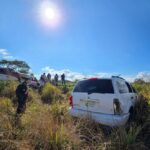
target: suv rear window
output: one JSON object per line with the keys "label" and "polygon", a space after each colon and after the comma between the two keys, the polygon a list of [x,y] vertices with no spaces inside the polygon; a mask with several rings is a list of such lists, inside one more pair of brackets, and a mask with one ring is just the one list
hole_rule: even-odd
{"label": "suv rear window", "polygon": [[132,94],[132,89],[129,83],[127,82],[125,82],[128,88],[130,94],[131,92]]}
{"label": "suv rear window", "polygon": [[112,81],[109,79],[99,79],[95,80],[86,80],[78,82],[78,83],[75,87],[73,92],[86,92],[90,94],[93,93],[114,93],[113,84],[112,86]]}
{"label": "suv rear window", "polygon": [[137,92],[133,86],[131,85],[133,92],[133,93],[137,93]]}

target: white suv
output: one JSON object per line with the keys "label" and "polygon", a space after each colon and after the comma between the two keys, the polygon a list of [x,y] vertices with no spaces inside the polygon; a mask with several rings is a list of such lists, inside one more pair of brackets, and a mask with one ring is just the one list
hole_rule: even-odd
{"label": "white suv", "polygon": [[93,78],[81,81],[80,81],[76,84],[72,93],[70,97],[70,113],[72,116],[81,117],[90,117],[96,121],[102,124],[110,126],[117,126],[124,125],[128,120],[132,112],[137,98],[137,94],[133,87],[126,81],[122,78],[115,76],[110,77],[112,78],[103,78],[101,79],[97,78]]}

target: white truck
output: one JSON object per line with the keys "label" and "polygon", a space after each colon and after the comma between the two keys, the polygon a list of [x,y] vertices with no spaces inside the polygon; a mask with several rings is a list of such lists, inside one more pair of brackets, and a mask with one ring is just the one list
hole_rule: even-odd
{"label": "white truck", "polygon": [[137,94],[134,88],[126,81],[122,78],[115,76],[110,77],[112,78],[93,78],[81,81],[80,81],[76,84],[72,93],[70,97],[70,113],[72,116],[79,117],[89,117],[99,123],[110,126],[117,126],[124,125],[128,120],[130,116],[133,112],[134,106],[137,99]]}

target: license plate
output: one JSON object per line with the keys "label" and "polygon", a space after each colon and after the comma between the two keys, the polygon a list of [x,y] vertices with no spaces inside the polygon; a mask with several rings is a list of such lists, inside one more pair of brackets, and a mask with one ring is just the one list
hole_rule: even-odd
{"label": "license plate", "polygon": [[80,100],[81,104],[82,104],[88,107],[91,106],[89,107],[94,107],[95,105],[99,103],[100,102],[98,102],[95,100],[88,99],[86,100],[82,99]]}

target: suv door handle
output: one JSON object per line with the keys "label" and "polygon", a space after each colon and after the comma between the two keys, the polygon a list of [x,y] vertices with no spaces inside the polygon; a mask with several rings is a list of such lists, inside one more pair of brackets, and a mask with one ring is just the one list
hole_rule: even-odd
{"label": "suv door handle", "polygon": [[131,98],[132,99],[134,99],[133,95]]}

